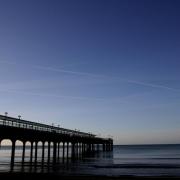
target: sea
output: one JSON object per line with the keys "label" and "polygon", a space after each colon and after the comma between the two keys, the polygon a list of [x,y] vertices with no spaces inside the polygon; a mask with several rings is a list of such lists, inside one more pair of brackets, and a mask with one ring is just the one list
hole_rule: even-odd
{"label": "sea", "polygon": [[[53,173],[65,175],[88,175],[111,176],[115,177],[120,176],[180,176],[180,145],[173,145],[114,145],[114,148],[112,152],[97,152],[84,156],[80,156],[76,159],[66,158],[64,160],[61,157],[58,159],[56,164],[50,163],[51,164],[46,163],[47,159],[44,160],[44,164],[42,164],[41,153],[41,148],[38,149],[38,159],[37,164],[30,164],[30,148],[26,147],[25,160],[22,164],[22,147],[20,146],[16,147],[15,162],[13,170],[10,165],[11,146],[2,146],[0,149],[0,172],[21,172],[44,173]],[[44,155],[47,156],[47,148]],[[61,148],[60,155],[62,152]]]}

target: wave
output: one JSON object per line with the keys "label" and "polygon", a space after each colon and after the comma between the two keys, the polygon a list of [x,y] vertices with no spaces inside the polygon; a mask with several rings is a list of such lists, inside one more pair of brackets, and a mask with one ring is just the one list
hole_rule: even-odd
{"label": "wave", "polygon": [[180,165],[174,164],[114,164],[112,165],[93,165],[94,168],[105,168],[110,169],[114,168],[112,169],[119,168],[156,168],[171,169],[180,168]]}

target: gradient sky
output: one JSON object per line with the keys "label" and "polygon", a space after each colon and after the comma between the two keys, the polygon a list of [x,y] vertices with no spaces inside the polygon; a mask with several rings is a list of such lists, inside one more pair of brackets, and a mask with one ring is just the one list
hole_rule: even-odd
{"label": "gradient sky", "polygon": [[180,143],[180,1],[172,0],[68,0],[0,0],[0,114],[4,114],[5,111],[9,112],[9,116],[17,117],[20,113],[24,119],[50,124],[52,123],[67,128],[77,129],[98,134],[102,136],[113,136],[116,144],[173,143]]}

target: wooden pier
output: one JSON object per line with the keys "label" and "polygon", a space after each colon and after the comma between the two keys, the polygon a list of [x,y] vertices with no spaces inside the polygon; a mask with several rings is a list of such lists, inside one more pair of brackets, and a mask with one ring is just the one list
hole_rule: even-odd
{"label": "wooden pier", "polygon": [[[22,152],[22,162],[23,164],[25,159],[26,143],[30,141],[30,162],[36,164],[38,156],[38,143],[41,142],[42,144],[42,155],[41,159],[43,164],[45,157],[45,144],[47,144],[48,151],[47,158],[49,163],[51,158],[53,159],[53,163],[55,163],[59,157],[60,151],[60,144],[62,144],[63,157],[63,161],[66,153],[66,158],[70,158],[69,155],[73,159],[80,155],[84,154],[88,154],[97,151],[113,151],[113,139],[109,138],[102,138],[92,134],[84,132],[67,129],[48,125],[29,121],[18,118],[10,117],[6,115],[0,115],[0,145],[2,140],[7,139],[12,142],[11,155],[11,166],[14,166],[15,153],[16,145],[16,141],[21,141],[23,145]],[[53,153],[51,153],[51,144],[53,144]],[[68,150],[71,149],[71,152]]]}

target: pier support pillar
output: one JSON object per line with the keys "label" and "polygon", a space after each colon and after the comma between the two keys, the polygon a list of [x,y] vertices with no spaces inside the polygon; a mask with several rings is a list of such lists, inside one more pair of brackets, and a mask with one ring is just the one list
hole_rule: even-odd
{"label": "pier support pillar", "polygon": [[12,169],[14,165],[15,151],[15,142],[17,141],[13,140],[12,139],[12,144],[11,157],[11,169]]}
{"label": "pier support pillar", "polygon": [[65,150],[65,142],[63,142],[63,162],[64,162]]}
{"label": "pier support pillar", "polygon": [[30,155],[30,163],[32,163],[33,155],[33,142],[31,142],[31,146]]}
{"label": "pier support pillar", "polygon": [[108,143],[108,151],[110,151],[110,143]]}
{"label": "pier support pillar", "polygon": [[69,149],[69,142],[67,142],[67,159],[68,161]]}
{"label": "pier support pillar", "polygon": [[100,149],[99,147],[99,144],[97,144],[97,149],[98,153]]}
{"label": "pier support pillar", "polygon": [[92,149],[93,153],[95,150],[95,146],[96,145],[92,144]]}
{"label": "pier support pillar", "polygon": [[76,143],[75,146],[76,157],[78,158],[78,143]]}
{"label": "pier support pillar", "polygon": [[103,145],[103,151],[107,150],[106,149],[106,147],[104,143]]}
{"label": "pier support pillar", "polygon": [[23,142],[23,146],[22,157],[22,164],[24,164],[25,154],[25,146],[26,142]]}
{"label": "pier support pillar", "polygon": [[106,142],[105,148],[106,146],[106,151],[108,151],[108,144]]}
{"label": "pier support pillar", "polygon": [[58,142],[58,160],[60,156],[60,142]]}
{"label": "pier support pillar", "polygon": [[75,143],[72,143],[72,154],[71,152],[72,155],[71,156],[74,161],[75,157]]}
{"label": "pier support pillar", "polygon": [[37,162],[37,157],[38,145],[37,147],[38,143],[39,142],[35,142],[35,165]]}
{"label": "pier support pillar", "polygon": [[42,142],[42,165],[44,163],[44,159],[45,149],[45,142]]}
{"label": "pier support pillar", "polygon": [[82,155],[84,152],[84,143],[82,143]]}
{"label": "pier support pillar", "polygon": [[82,143],[82,155],[84,152],[84,143]]}
{"label": "pier support pillar", "polygon": [[53,142],[53,162],[55,165],[56,161],[56,156],[57,146],[57,142]]}
{"label": "pier support pillar", "polygon": [[51,147],[50,146],[51,142],[48,142],[48,165],[50,162],[50,155]]}

